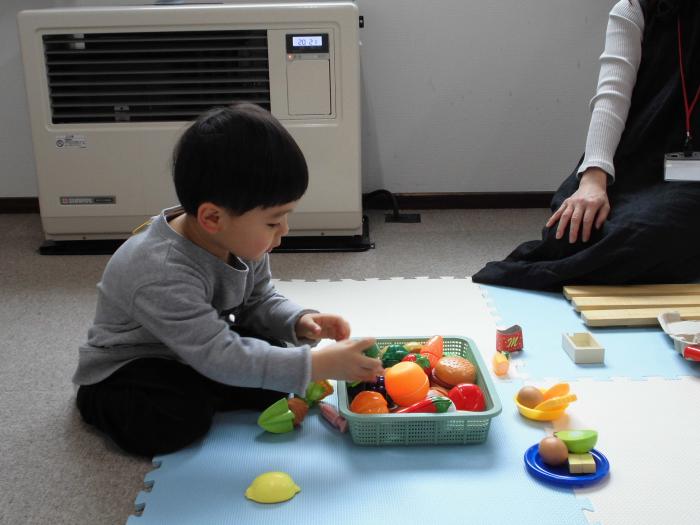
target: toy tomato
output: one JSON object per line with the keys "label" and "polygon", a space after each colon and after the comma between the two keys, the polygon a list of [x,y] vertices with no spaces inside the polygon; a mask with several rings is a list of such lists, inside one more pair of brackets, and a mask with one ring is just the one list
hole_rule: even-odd
{"label": "toy tomato", "polygon": [[410,353],[402,359],[402,362],[415,362],[425,371],[432,369],[429,359],[424,355],[414,353]]}
{"label": "toy tomato", "polygon": [[382,395],[377,392],[369,391],[362,391],[354,398],[350,406],[350,410],[353,412],[363,414],[381,414],[389,412],[386,400]]}
{"label": "toy tomato", "polygon": [[477,385],[468,383],[463,383],[455,386],[449,391],[448,396],[452,401],[457,409],[458,410],[478,412],[485,410],[485,399],[482,391]]}

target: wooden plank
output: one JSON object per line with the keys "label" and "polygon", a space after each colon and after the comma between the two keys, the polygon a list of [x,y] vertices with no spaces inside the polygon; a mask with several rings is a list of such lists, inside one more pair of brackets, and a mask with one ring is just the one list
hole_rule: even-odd
{"label": "wooden plank", "polygon": [[593,327],[628,326],[654,326],[658,325],[657,316],[664,311],[677,311],[683,320],[700,320],[700,307],[679,307],[677,308],[647,308],[625,309],[589,310],[582,312],[581,316],[586,325]]}
{"label": "wooden plank", "polygon": [[563,290],[564,295],[569,301],[572,297],[585,296],[600,296],[645,295],[675,295],[700,294],[700,284],[652,284],[650,285],[601,286],[566,286]]}
{"label": "wooden plank", "polygon": [[628,308],[653,308],[662,307],[669,308],[687,306],[700,306],[700,294],[696,295],[670,295],[648,296],[591,296],[573,297],[572,304],[577,311]]}

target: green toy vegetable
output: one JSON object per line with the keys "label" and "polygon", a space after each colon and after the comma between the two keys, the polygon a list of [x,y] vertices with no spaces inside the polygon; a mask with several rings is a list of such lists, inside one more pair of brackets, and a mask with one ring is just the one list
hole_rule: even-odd
{"label": "green toy vegetable", "polygon": [[322,399],[333,393],[333,387],[326,379],[321,381],[311,382],[307,387],[305,394],[303,398],[306,403],[310,407]]}
{"label": "green toy vegetable", "polygon": [[402,345],[396,345],[389,345],[384,352],[382,356],[382,364],[384,368],[388,368],[402,361],[410,352]]}
{"label": "green toy vegetable", "polygon": [[286,398],[282,398],[263,411],[260,415],[257,421],[258,425],[265,430],[272,433],[285,433],[293,430],[293,422],[295,417],[294,413],[290,410]]}

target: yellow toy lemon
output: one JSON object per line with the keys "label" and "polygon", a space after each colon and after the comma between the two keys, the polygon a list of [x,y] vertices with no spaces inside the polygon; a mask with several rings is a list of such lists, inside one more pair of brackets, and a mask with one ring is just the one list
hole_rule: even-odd
{"label": "yellow toy lemon", "polygon": [[295,496],[301,489],[297,486],[289,475],[283,472],[267,472],[256,477],[246,491],[245,495],[247,498],[260,503],[276,503],[288,500]]}

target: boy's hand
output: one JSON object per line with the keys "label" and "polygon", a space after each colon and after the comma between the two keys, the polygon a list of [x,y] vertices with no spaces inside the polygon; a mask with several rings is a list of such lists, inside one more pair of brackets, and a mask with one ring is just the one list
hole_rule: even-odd
{"label": "boy's hand", "polygon": [[306,313],[297,322],[295,326],[295,331],[297,338],[302,338],[314,340],[319,340],[325,338],[332,339],[339,341],[347,339],[350,335],[350,325],[346,320],[339,316],[331,314],[315,313]]}
{"label": "boy's hand", "polygon": [[349,381],[374,381],[378,375],[383,375],[384,370],[380,359],[367,357],[362,352],[376,342],[372,337],[354,340],[345,340],[328,345],[311,353],[312,364],[311,377],[312,381],[327,379],[333,379]]}

